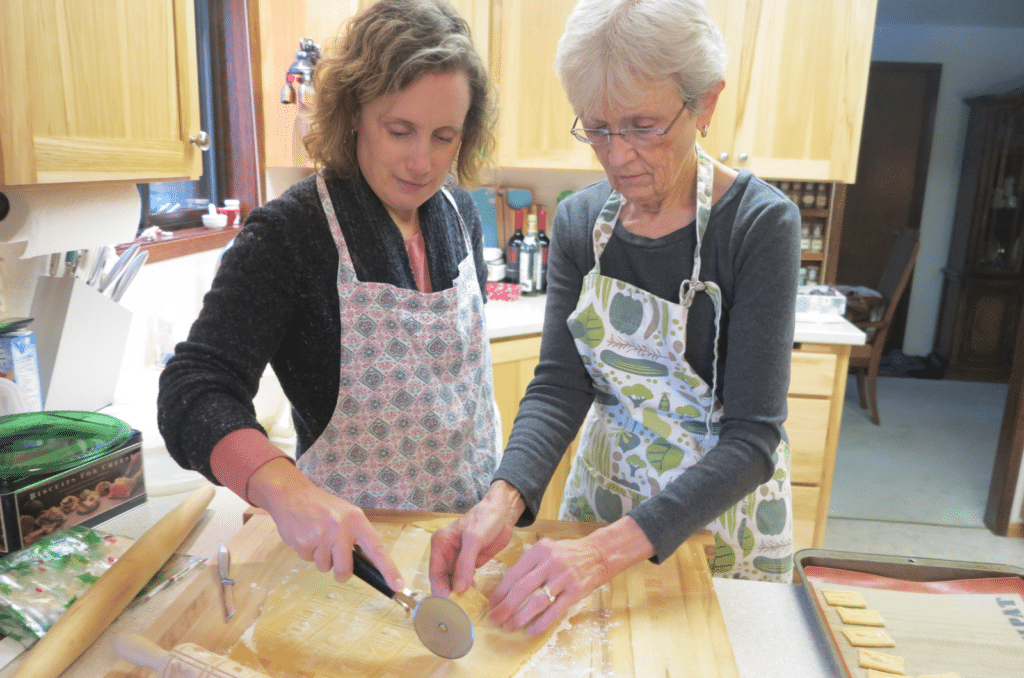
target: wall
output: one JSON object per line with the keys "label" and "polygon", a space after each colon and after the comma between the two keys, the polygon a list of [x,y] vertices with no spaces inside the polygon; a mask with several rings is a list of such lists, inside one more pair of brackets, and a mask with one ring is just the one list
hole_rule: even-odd
{"label": "wall", "polygon": [[906,62],[941,63],[942,68],[932,148],[921,225],[921,246],[912,286],[903,351],[911,355],[925,355],[932,351],[940,304],[943,278],[942,270],[947,261],[969,109],[962,101],[966,97],[1008,89],[1013,81],[1024,75],[1024,28],[1004,28],[878,24],[875,30],[872,60]]}

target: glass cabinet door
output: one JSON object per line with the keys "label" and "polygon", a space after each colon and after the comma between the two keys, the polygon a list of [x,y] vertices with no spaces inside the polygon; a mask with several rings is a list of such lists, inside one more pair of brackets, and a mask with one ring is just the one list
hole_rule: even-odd
{"label": "glass cabinet door", "polygon": [[1024,238],[1022,232],[1022,192],[1024,188],[1024,99],[1016,98],[992,102],[988,123],[987,147],[981,170],[981,190],[978,195],[979,204],[975,214],[978,221],[974,229],[975,235],[970,260],[976,272],[997,275],[1015,276],[1021,274],[1021,265],[1024,258]]}

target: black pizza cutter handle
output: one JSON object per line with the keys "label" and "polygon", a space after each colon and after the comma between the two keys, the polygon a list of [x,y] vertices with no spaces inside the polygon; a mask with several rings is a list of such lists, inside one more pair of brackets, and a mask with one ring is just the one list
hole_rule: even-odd
{"label": "black pizza cutter handle", "polygon": [[380,570],[369,560],[357,545],[353,550],[353,574],[389,598],[395,598],[397,592],[390,587]]}

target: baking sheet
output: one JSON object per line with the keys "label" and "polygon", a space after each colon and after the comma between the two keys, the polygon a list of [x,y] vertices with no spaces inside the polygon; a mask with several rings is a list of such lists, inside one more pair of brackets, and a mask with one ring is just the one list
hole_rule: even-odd
{"label": "baking sheet", "polygon": [[868,555],[809,549],[796,553],[796,567],[839,669],[852,678],[865,678],[868,670],[859,666],[858,650],[847,641],[841,630],[844,626],[834,608],[825,602],[821,589],[856,591],[862,595],[869,609],[878,610],[885,622],[885,630],[895,643],[894,647],[872,649],[904,658],[906,676],[957,672],[961,677],[998,678],[1024,675],[1024,570],[1015,567],[942,560]]}

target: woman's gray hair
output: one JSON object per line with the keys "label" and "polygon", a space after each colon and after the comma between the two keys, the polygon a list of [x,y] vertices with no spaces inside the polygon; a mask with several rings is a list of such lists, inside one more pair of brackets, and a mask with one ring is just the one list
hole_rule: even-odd
{"label": "woman's gray hair", "polygon": [[672,78],[691,113],[699,115],[702,100],[724,77],[727,55],[722,34],[710,18],[705,0],[580,0],[567,19],[565,31],[559,41],[555,62],[555,68],[574,111],[579,114],[605,106],[621,108],[634,98],[638,81]]}

